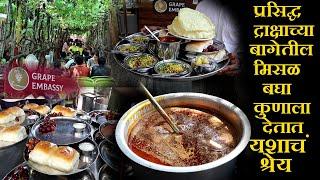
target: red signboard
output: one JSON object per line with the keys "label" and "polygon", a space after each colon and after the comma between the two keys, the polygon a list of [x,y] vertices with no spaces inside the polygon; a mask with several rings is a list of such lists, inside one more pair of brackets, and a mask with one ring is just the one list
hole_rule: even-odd
{"label": "red signboard", "polygon": [[4,91],[7,98],[24,98],[31,95],[36,98],[42,96],[49,98],[59,98],[64,97],[67,95],[76,95],[79,91],[79,87],[76,79],[69,76],[65,71],[53,69],[43,68],[44,69],[31,70],[21,67],[17,67],[6,70],[4,74]]}

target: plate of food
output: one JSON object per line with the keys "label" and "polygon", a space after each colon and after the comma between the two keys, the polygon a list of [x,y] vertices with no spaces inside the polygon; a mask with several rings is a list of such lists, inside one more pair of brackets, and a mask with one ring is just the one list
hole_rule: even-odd
{"label": "plate of food", "polygon": [[144,54],[134,54],[127,56],[124,60],[124,62],[129,69],[144,73],[145,72],[146,72],[152,68],[153,68],[156,63],[158,62],[157,58],[150,54],[142,53]]}
{"label": "plate of food", "polygon": [[88,123],[75,118],[65,117],[51,117],[47,116],[43,121],[39,121],[35,123],[32,127],[31,132],[34,137],[41,140],[45,141],[49,141],[56,144],[61,145],[68,145],[77,143],[82,141],[91,135],[91,131],[92,129],[90,125]]}
{"label": "plate of food", "polygon": [[176,60],[164,60],[159,62],[155,65],[154,69],[158,76],[159,75],[165,77],[185,77],[190,75],[192,71],[192,69],[190,65],[182,61]]}
{"label": "plate of food", "polygon": [[129,43],[127,44],[123,44],[116,46],[115,51],[113,51],[113,52],[124,55],[132,54],[136,53],[140,53],[144,52],[146,48],[144,47],[146,46],[139,44]]}
{"label": "plate of food", "polygon": [[99,152],[96,144],[92,140],[88,139],[76,144],[68,146],[59,146],[55,144],[48,141],[42,141],[35,138],[31,138],[26,145],[24,157],[30,167],[38,172],[49,175],[69,175],[76,174],[85,170],[91,166],[96,160],[98,156]]}

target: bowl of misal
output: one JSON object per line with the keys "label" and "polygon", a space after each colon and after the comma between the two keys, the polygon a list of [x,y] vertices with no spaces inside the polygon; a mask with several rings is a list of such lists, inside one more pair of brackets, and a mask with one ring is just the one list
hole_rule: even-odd
{"label": "bowl of misal", "polygon": [[144,52],[146,48],[145,46],[141,44],[131,43],[126,43],[128,44],[123,44],[116,46],[115,50],[117,50],[114,52],[119,53],[126,56],[130,54],[139,53],[140,53]]}
{"label": "bowl of misal", "polygon": [[242,110],[230,102],[218,97],[199,93],[172,93],[154,97],[158,102],[173,119],[181,133],[176,134],[154,108],[148,100],[143,101],[134,106],[125,113],[118,122],[116,129],[116,142],[123,153],[132,161],[136,177],[140,179],[164,179],[168,180],[187,179],[220,180],[231,179],[234,175],[236,159],[245,148],[249,142],[251,133],[251,127],[248,119]]}
{"label": "bowl of misal", "polygon": [[190,65],[182,61],[178,60],[164,60],[159,62],[155,65],[154,69],[158,76],[159,75],[165,77],[185,77],[189,76],[192,72],[192,69]]}
{"label": "bowl of misal", "polygon": [[131,35],[130,35],[125,38],[127,40],[131,43],[137,44],[141,44],[145,45],[148,44],[148,43],[150,39],[149,37],[140,33],[136,33]]}
{"label": "bowl of misal", "polygon": [[132,54],[128,56],[124,59],[125,64],[129,69],[143,73],[147,72],[152,68],[153,68],[156,63],[158,62],[157,58],[150,54],[145,53],[141,53],[139,54]]}

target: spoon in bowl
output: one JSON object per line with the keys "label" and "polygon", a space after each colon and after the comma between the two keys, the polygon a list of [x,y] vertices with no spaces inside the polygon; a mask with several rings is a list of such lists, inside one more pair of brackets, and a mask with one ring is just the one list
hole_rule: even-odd
{"label": "spoon in bowl", "polygon": [[140,86],[147,97],[150,101],[151,103],[160,114],[168,123],[175,133],[179,134],[180,132],[180,131],[176,125],[171,118],[164,110],[154,98],[145,86],[140,82],[139,81]]}
{"label": "spoon in bowl", "polygon": [[146,26],[143,27],[156,39],[156,40],[160,42],[159,38]]}

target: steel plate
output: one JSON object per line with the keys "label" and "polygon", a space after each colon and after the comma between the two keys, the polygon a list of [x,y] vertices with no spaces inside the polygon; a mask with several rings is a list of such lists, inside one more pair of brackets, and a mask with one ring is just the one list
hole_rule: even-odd
{"label": "steel plate", "polygon": [[97,144],[92,140],[88,138],[81,142],[81,143],[86,142],[88,142],[94,145],[95,148],[94,149],[89,157],[84,158],[84,154],[83,153],[79,148],[78,146],[80,143],[75,144],[71,145],[70,146],[78,151],[80,155],[79,163],[77,169],[76,169],[69,173],[62,172],[51,168],[50,167],[38,164],[31,161],[27,161],[26,153],[24,156],[25,160],[28,162],[28,166],[37,171],[44,174],[51,175],[71,175],[79,173],[84,171],[94,164],[94,163],[97,159],[99,155],[99,152]]}
{"label": "steel plate", "polygon": [[[216,74],[222,70],[229,64],[230,60],[229,58],[225,59],[225,60],[218,63],[217,62],[217,66],[215,70],[209,73],[203,74],[197,74],[194,72],[191,73],[190,76],[184,77],[177,77],[163,76],[153,73],[143,73],[132,70],[128,68],[124,62],[124,56],[117,54],[113,54],[115,60],[118,65],[122,68],[131,73],[140,77],[154,79],[158,79],[170,81],[195,81],[207,78],[212,76]],[[118,46],[122,44],[127,42],[126,40],[122,40],[118,42],[116,46]]]}
{"label": "steel plate", "polygon": [[[61,117],[53,117],[50,119],[54,119],[56,122],[56,127],[55,131],[49,133],[43,134],[39,133],[39,128],[42,121],[39,121],[33,125],[31,132],[33,136],[41,140],[45,141],[49,141],[58,145],[68,145],[77,143],[82,141],[91,135],[91,131],[92,129],[90,125],[86,122],[79,120],[75,118]],[[74,127],[73,126],[74,123],[82,123],[86,124],[86,126],[84,130],[80,133],[76,132]]]}

